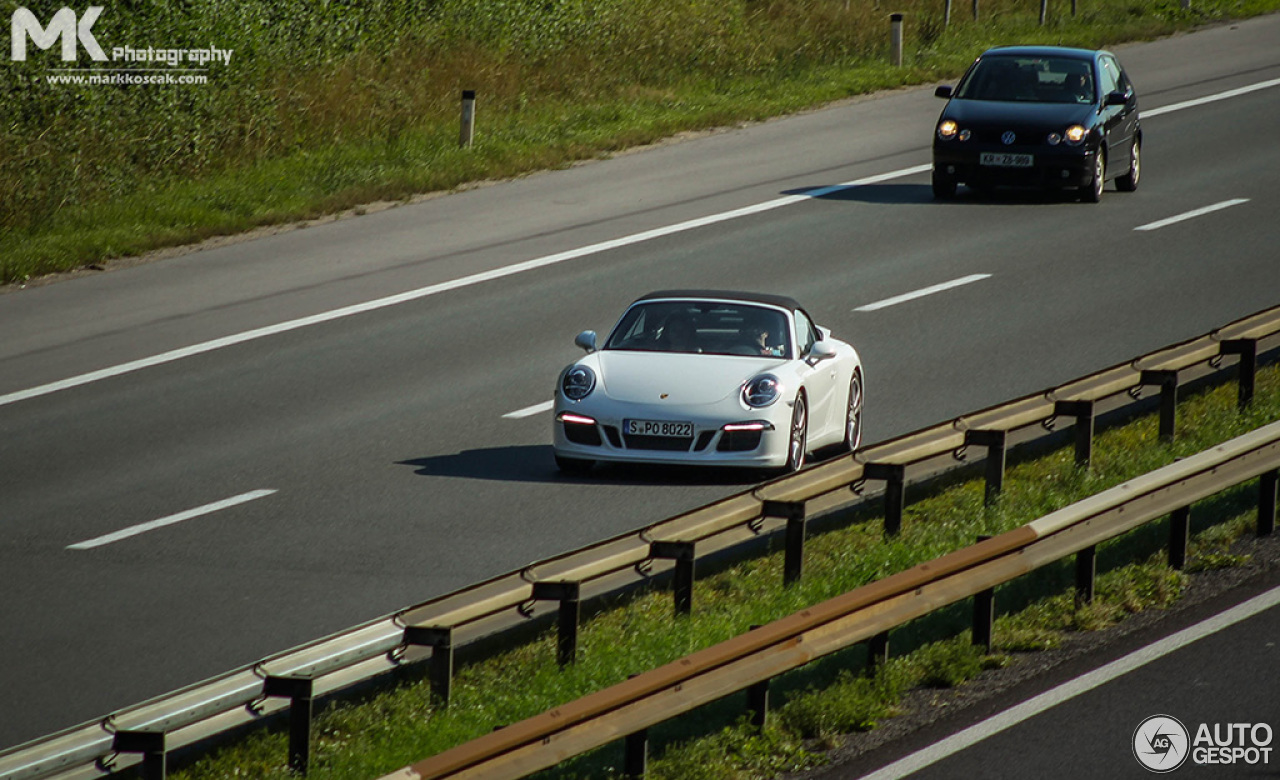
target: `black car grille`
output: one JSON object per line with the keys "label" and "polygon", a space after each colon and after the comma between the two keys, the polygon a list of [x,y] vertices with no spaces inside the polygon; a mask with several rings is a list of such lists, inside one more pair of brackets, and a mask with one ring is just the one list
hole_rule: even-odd
{"label": "black car grille", "polygon": [[638,450],[683,451],[688,451],[693,442],[692,437],[674,437],[631,435],[625,435],[624,438],[627,449]]}
{"label": "black car grille", "polygon": [[[1043,145],[1050,131],[1043,128],[1019,127],[1004,127],[979,127],[973,129],[973,140],[979,143],[998,145],[1013,150],[1023,147]],[[1002,137],[1005,132],[1013,132],[1016,140],[1011,144],[1004,144]]]}
{"label": "black car grille", "polygon": [[602,442],[599,430],[595,425],[573,423],[571,424],[564,424],[564,432],[567,440],[575,444],[590,446],[599,446]]}
{"label": "black car grille", "polygon": [[757,430],[747,431],[727,431],[723,433],[716,449],[722,452],[735,452],[750,451],[759,447],[762,437],[762,432]]}

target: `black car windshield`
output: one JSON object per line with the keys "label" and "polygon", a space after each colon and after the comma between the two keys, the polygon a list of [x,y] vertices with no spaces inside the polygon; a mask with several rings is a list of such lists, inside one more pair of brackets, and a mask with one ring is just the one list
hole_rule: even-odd
{"label": "black car windshield", "polygon": [[1048,103],[1092,103],[1096,101],[1095,81],[1091,61],[1065,57],[1037,57],[1006,55],[989,55],[978,61],[957,86],[955,97],[971,100]]}
{"label": "black car windshield", "polygon": [[614,350],[652,351],[786,358],[791,356],[791,340],[786,316],[779,310],[745,303],[710,301],[655,301],[632,305],[615,328],[604,348]]}

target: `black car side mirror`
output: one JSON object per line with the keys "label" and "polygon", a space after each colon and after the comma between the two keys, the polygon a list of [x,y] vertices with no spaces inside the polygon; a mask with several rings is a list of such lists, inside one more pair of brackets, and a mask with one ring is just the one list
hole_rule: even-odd
{"label": "black car side mirror", "polygon": [[935,90],[935,97],[949,99],[952,97],[953,91],[952,87],[948,85],[944,85],[942,86],[938,86]]}
{"label": "black car side mirror", "polygon": [[1110,106],[1125,105],[1128,103],[1129,97],[1126,93],[1119,91],[1115,91],[1107,94],[1105,101],[1105,105]]}

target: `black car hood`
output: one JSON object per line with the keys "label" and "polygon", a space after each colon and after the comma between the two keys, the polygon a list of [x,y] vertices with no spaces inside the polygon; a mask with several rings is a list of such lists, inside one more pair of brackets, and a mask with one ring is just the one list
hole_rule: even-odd
{"label": "black car hood", "polygon": [[952,99],[945,108],[942,117],[956,120],[962,127],[977,125],[1041,125],[1047,127],[1064,127],[1074,124],[1089,126],[1092,118],[1096,116],[1096,108],[1093,104],[1013,102]]}

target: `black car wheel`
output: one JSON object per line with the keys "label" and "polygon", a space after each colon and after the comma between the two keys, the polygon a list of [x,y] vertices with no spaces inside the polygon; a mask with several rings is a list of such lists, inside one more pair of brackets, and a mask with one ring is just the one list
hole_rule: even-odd
{"label": "black car wheel", "polygon": [[940,172],[935,168],[932,174],[932,189],[935,200],[949,200],[955,197],[957,188],[957,184],[955,179],[945,174]]}
{"label": "black car wheel", "polygon": [[846,450],[853,451],[860,445],[862,432],[861,423],[861,418],[863,403],[863,390],[862,377],[860,369],[855,369],[850,384],[848,399],[846,421],[846,431],[844,446]]}
{"label": "black car wheel", "polygon": [[559,470],[563,473],[569,475],[582,476],[587,474],[592,469],[594,462],[590,460],[566,457],[558,455],[554,455],[555,462]]}
{"label": "black car wheel", "polygon": [[790,429],[790,438],[787,462],[785,468],[785,472],[795,472],[804,466],[807,446],[807,405],[804,394],[799,394],[795,401]]}
{"label": "black car wheel", "polygon": [[1082,189],[1082,198],[1085,202],[1096,203],[1100,202],[1105,184],[1105,167],[1106,163],[1105,152],[1100,149],[1095,156],[1091,182]]}
{"label": "black car wheel", "polygon": [[1136,190],[1139,183],[1141,171],[1141,142],[1136,136],[1131,147],[1130,161],[1127,173],[1116,180],[1117,189],[1121,191],[1132,192]]}

